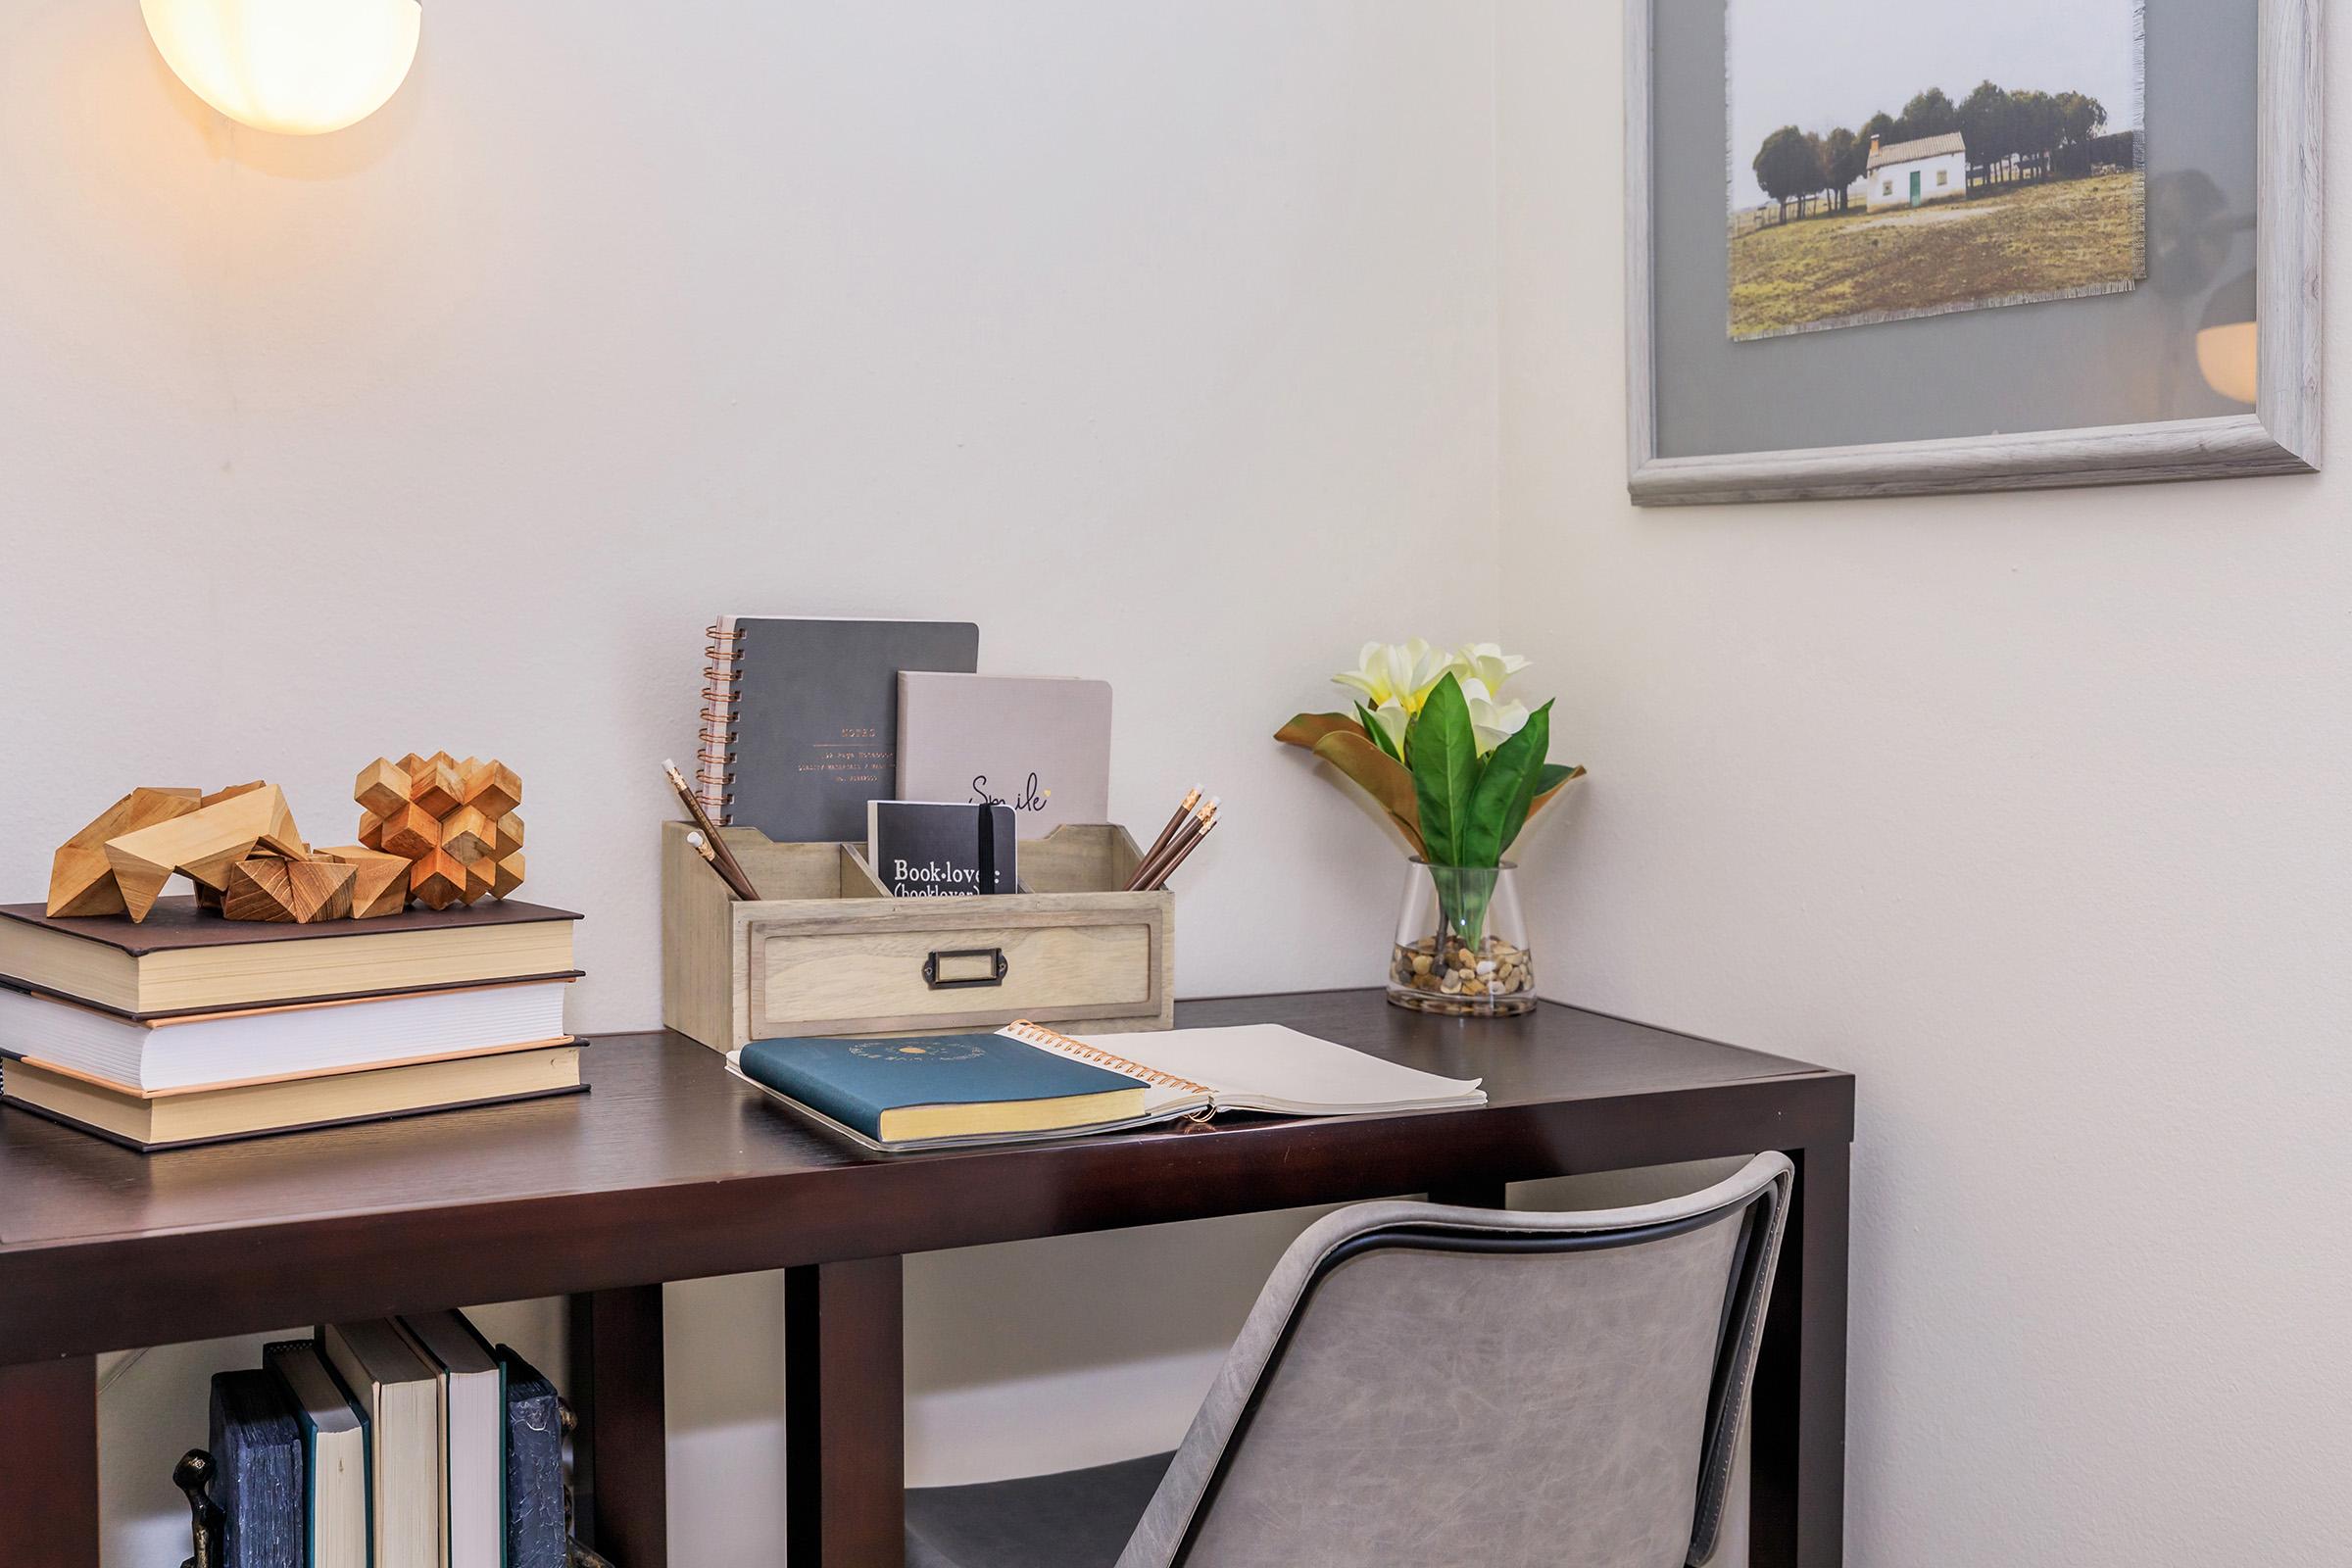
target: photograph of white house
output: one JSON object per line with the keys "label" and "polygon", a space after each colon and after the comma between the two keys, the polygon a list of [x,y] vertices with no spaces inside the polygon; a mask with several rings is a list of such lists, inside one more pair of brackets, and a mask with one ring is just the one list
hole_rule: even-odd
{"label": "photograph of white house", "polygon": [[1932,202],[1963,199],[1968,193],[1968,163],[1965,136],[1957,131],[1885,145],[1881,136],[1873,135],[1866,164],[1863,206],[1872,211],[1917,208]]}
{"label": "photograph of white house", "polygon": [[1729,334],[1738,341],[2131,291],[2146,271],[2143,121],[2144,0],[1977,0],[1967,8],[1889,7],[1873,0],[1727,0]]}

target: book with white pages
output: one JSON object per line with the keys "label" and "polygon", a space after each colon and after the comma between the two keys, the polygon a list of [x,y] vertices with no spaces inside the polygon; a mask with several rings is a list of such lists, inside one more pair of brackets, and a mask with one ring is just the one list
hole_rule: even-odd
{"label": "book with white pages", "polygon": [[361,1412],[325,1361],[316,1341],[271,1343],[264,1348],[265,1364],[288,1390],[305,1440],[306,1563],[309,1568],[369,1568],[368,1428]]}
{"label": "book with white pages", "polygon": [[[972,1041],[1008,1040],[1128,1078],[1137,1091],[1102,1103],[1114,1113],[1083,1124],[899,1138],[882,1135],[875,1117],[863,1130],[812,1103],[818,1084],[804,1085],[798,1095],[761,1080],[758,1072],[789,1084],[793,1041],[760,1042],[728,1055],[729,1071],[773,1099],[867,1149],[884,1152],[1033,1141],[1134,1128],[1229,1111],[1297,1116],[1363,1115],[1475,1106],[1487,1102],[1481,1081],[1444,1078],[1279,1025],[1261,1024],[1073,1037],[1024,1020]],[[919,1080],[909,1078],[902,1092],[906,1105],[920,1105]],[[875,1052],[905,1051],[906,1041],[871,1041]],[[745,1050],[764,1058],[745,1071]]]}
{"label": "book with white pages", "polygon": [[425,1362],[391,1318],[323,1326],[317,1335],[320,1349],[365,1416],[370,1436],[369,1519],[372,1568],[450,1568],[441,1478],[445,1443],[441,1418],[442,1390],[439,1370]]}
{"label": "book with white pages", "polygon": [[564,1011],[569,976],[381,997],[139,1018],[0,983],[0,1053],[131,1094],[152,1095],[246,1085],[510,1051],[527,1045],[566,1045]]}
{"label": "book with white pages", "polygon": [[459,1311],[443,1310],[405,1316],[397,1320],[414,1348],[440,1373],[442,1421],[445,1440],[440,1481],[449,1568],[501,1568],[506,1543],[505,1458],[506,1407],[503,1370],[489,1345]]}

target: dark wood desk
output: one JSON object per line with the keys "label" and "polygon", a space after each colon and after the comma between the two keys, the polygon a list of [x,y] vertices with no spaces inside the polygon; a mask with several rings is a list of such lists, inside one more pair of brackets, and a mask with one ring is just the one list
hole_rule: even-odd
{"label": "dark wood desk", "polygon": [[1841,1559],[1848,1178],[1854,1085],[1848,1075],[1551,1004],[1516,1021],[1438,1020],[1387,1007],[1376,991],[1202,1001],[1179,1006],[1179,1024],[1279,1021],[1441,1074],[1484,1077],[1492,1102],[1475,1110],[1316,1121],[1247,1120],[1207,1129],[871,1160],[792,1119],[723,1074],[718,1056],[675,1035],[605,1036],[588,1054],[591,1096],[141,1157],[14,1109],[0,1113],[0,1519],[13,1568],[95,1568],[99,1534],[94,1352],[331,1320],[557,1295],[572,1298],[570,1392],[582,1414],[583,1514],[620,1568],[665,1565],[661,1283],[787,1267],[788,1561],[863,1568],[897,1560],[903,1470],[902,1255],[929,1250],[1428,1191],[1456,1201],[1499,1203],[1504,1182],[1782,1149],[1798,1162],[1796,1198],[1757,1375],[1753,1421],[1753,1563],[1830,1568]]}

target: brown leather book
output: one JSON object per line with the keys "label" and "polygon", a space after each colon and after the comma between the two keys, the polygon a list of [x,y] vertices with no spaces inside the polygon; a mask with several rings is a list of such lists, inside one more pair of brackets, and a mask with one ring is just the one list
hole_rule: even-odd
{"label": "brown leather book", "polygon": [[572,912],[513,901],[441,910],[414,909],[382,918],[297,925],[226,920],[198,911],[194,898],[167,898],[140,924],[122,916],[47,917],[41,904],[0,905],[0,974],[29,989],[74,999],[137,1018],[270,1003],[323,1001],[572,972]]}

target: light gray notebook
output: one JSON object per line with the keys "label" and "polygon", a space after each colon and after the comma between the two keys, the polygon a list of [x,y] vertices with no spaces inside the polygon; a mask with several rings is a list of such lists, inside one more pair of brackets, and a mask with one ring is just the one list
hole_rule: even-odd
{"label": "light gray notebook", "polygon": [[906,668],[899,676],[896,793],[900,800],[1001,804],[1011,808],[1019,839],[1040,839],[1064,823],[1107,822],[1112,696],[1110,685],[1101,680],[934,672]]}

